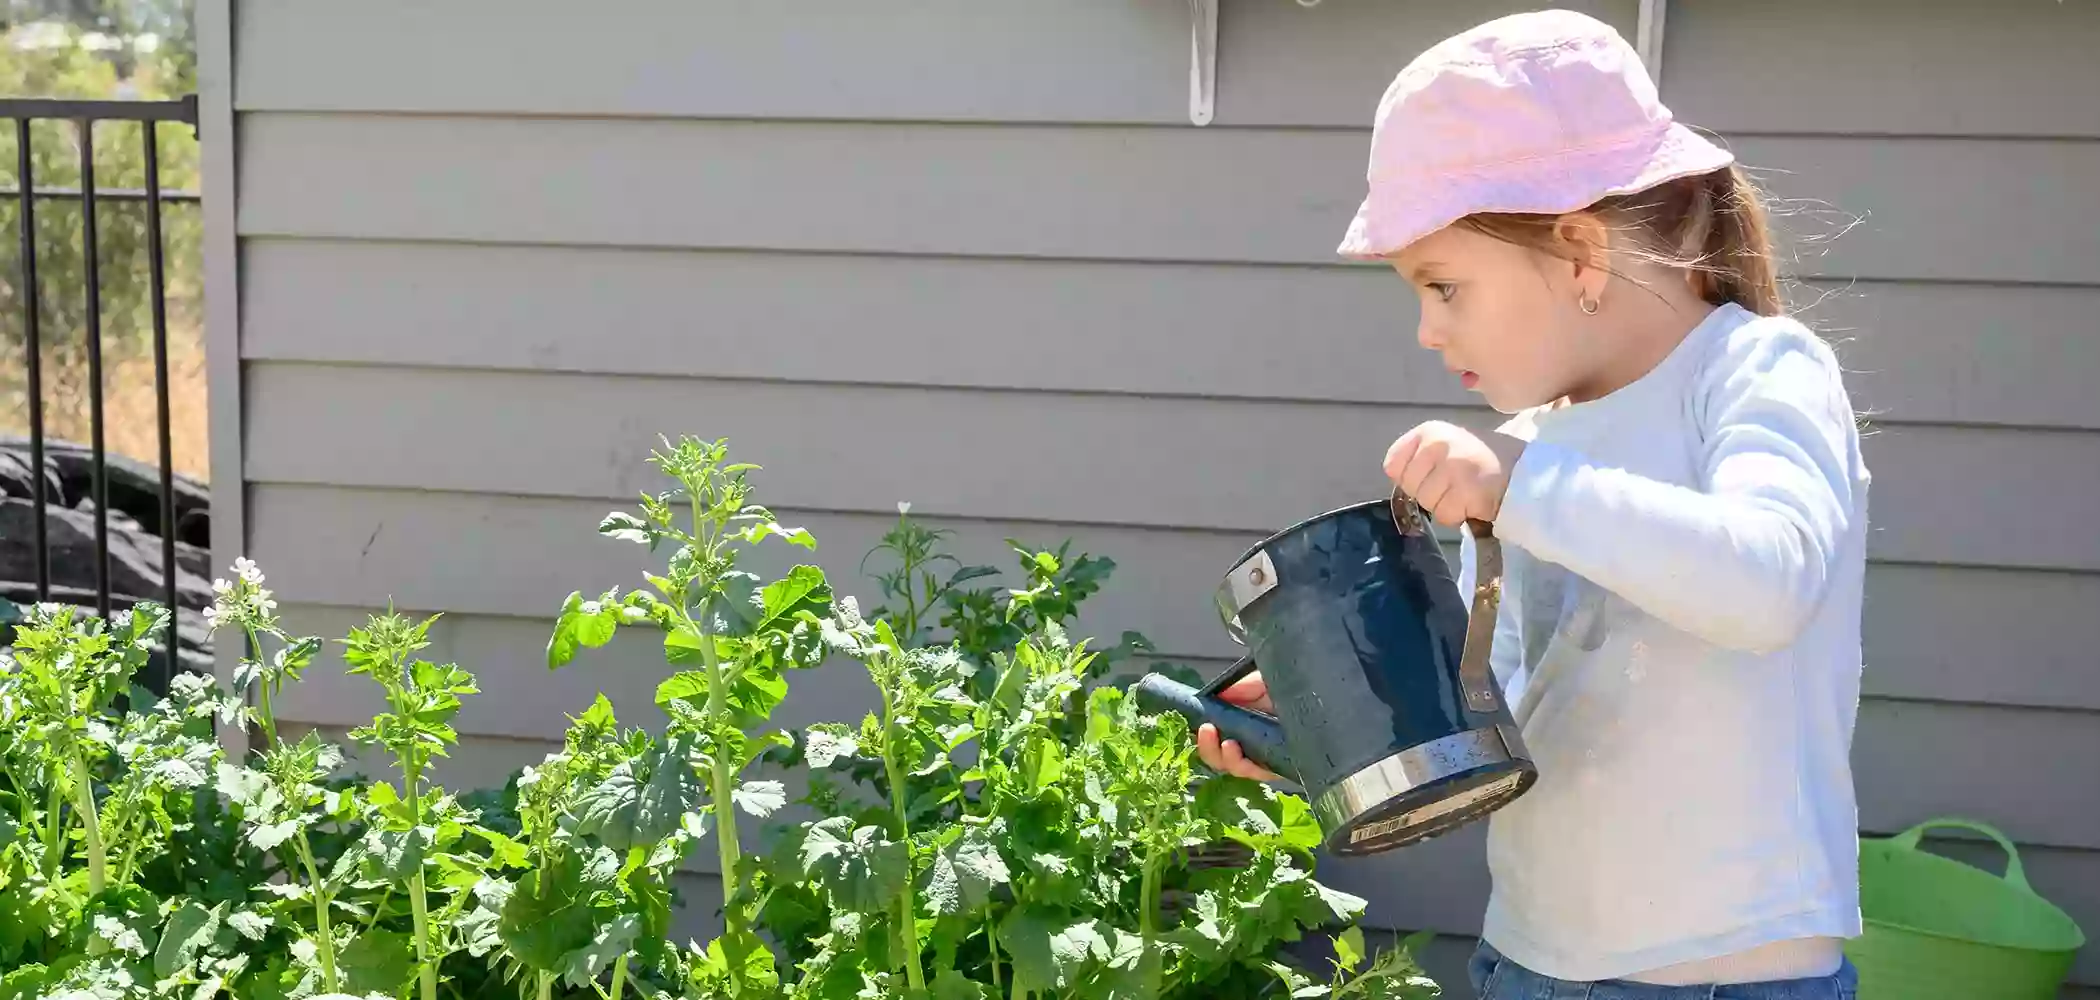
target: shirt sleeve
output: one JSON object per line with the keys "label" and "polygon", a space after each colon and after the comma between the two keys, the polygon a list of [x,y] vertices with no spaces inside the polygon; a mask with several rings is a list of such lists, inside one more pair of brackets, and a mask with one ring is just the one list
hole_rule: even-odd
{"label": "shirt sleeve", "polygon": [[[1591,460],[1569,447],[1533,442],[1516,463],[1497,521],[1497,534],[1540,559],[1566,567],[1670,625],[1725,648],[1767,652],[1791,644],[1819,607],[1859,507],[1853,480],[1857,435],[1834,355],[1809,330],[1792,321],[1765,319],[1734,330],[1695,381],[1689,413],[1699,426],[1701,484],[1698,489],[1662,482]],[[1675,412],[1656,419],[1682,419]]]}

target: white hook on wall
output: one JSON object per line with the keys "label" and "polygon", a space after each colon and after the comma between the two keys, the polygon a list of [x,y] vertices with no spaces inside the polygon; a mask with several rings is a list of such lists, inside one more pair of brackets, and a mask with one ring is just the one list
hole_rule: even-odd
{"label": "white hook on wall", "polygon": [[1659,91],[1661,86],[1663,67],[1663,46],[1665,31],[1666,0],[1641,0],[1638,7],[1635,45],[1638,55]]}
{"label": "white hook on wall", "polygon": [[1189,0],[1191,23],[1191,60],[1189,106],[1189,116],[1192,123],[1199,126],[1209,124],[1214,116],[1217,25],[1217,0]]}

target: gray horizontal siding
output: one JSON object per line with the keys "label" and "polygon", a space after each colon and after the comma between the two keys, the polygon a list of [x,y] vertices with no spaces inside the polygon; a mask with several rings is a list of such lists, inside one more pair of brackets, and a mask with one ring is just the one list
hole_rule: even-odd
{"label": "gray horizontal siding", "polygon": [[[1377,269],[1302,269],[1216,265],[636,250],[256,238],[247,244],[246,357],[264,360],[690,376],[1385,403],[1473,404],[1435,359],[1414,344],[1415,298],[1397,277]],[[2089,374],[2100,367],[2100,288],[1870,282],[1808,285],[1793,292],[1804,317],[1839,345],[1859,404],[1881,422],[1973,423],[2100,430],[2100,401]]]}
{"label": "gray horizontal siding", "polygon": [[[539,115],[1092,122],[1178,124],[1186,120],[1188,30],[1184,5],[1106,0],[928,0],[882,8],[847,0],[754,4],[628,3],[591,18],[570,8],[497,0],[433,4],[388,0],[244,2],[238,24],[237,102],[240,109],[450,112]],[[2100,66],[2090,56],[2100,11],[2083,3],[1854,0],[1809,11],[1795,3],[1670,5],[1662,86],[1667,101],[1688,121],[1720,131],[1920,134],[2100,136]],[[1526,4],[1410,2],[1402,16],[1383,0],[1328,0],[1312,8],[1269,0],[1225,0],[1220,6],[1217,124],[1366,127],[1385,84],[1413,53],[1451,32]],[[1603,17],[1633,38],[1636,3],[1614,0],[1565,4]],[[1890,31],[1890,24],[1931,25],[1931,30]]]}
{"label": "gray horizontal siding", "polygon": [[[469,616],[475,633],[456,642],[462,656],[487,641],[498,660],[539,653],[550,616],[570,591],[634,586],[653,559],[644,548],[601,539],[593,528],[614,502],[429,492],[259,484],[252,488],[252,551],[284,592],[318,604],[442,609]],[[2100,674],[2090,668],[2100,637],[2100,576],[1877,563],[1872,565],[1864,627],[1870,662],[1864,681],[1869,694],[1899,698],[2100,710]],[[941,519],[959,558],[1014,573],[1007,537],[1051,548],[1071,538],[1075,549],[1113,558],[1117,567],[1106,592],[1090,603],[1084,632],[1110,641],[1126,630],[1142,631],[1168,656],[1224,660],[1240,651],[1223,632],[1210,601],[1211,588],[1258,533],[1155,530],[1055,523]],[[816,553],[785,547],[757,549],[750,564],[771,574],[805,558],[826,570],[838,588],[872,604],[877,595],[860,568],[862,557],[894,523],[894,515],[810,512],[775,506],[782,517],[808,527],[821,542]],[[506,695],[521,702],[498,713],[515,721],[501,733],[530,736],[569,709],[569,700],[548,693],[546,711],[535,715],[522,703],[540,700],[538,676]],[[649,674],[643,691],[653,691],[656,650],[645,650],[635,668]]]}
{"label": "gray horizontal siding", "polygon": [[[299,236],[1118,259],[1327,264],[1362,195],[1365,137],[1349,132],[842,123],[535,120],[251,113],[242,118],[240,232],[252,236]],[[1746,162],[1767,173],[1800,254],[1796,274],[1855,278],[2100,283],[2100,230],[2063,205],[2100,173],[2100,142],[1756,137],[1733,143]],[[1935,177],[2020,177],[2019,183],[1949,189],[1917,177],[1926,162]]]}
{"label": "gray horizontal siding", "polygon": [[[1394,434],[1423,419],[1448,418],[1478,425],[1490,414],[1479,409],[1224,401],[522,373],[272,363],[250,363],[245,398],[251,429],[244,470],[251,480],[620,499],[658,485],[644,459],[662,432],[728,436],[742,454],[766,464],[765,494],[780,506],[882,512],[908,500],[927,513],[1008,519],[1268,532],[1342,502],[1379,497],[1389,489],[1378,464]],[[2100,571],[2100,533],[2089,531],[2092,496],[2100,496],[2100,434],[1906,425],[1882,428],[1865,442],[1879,497],[1870,551],[1881,560]],[[1983,518],[1982,511],[2018,511],[2019,518]]]}

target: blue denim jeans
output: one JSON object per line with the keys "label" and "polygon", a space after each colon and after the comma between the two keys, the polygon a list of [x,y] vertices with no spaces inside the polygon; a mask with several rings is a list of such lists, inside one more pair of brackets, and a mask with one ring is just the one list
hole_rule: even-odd
{"label": "blue denim jeans", "polygon": [[1511,961],[1482,941],[1471,960],[1468,971],[1470,982],[1480,1000],[1857,1000],[1857,973],[1848,959],[1836,973],[1823,977],[1731,985],[1667,986],[1619,981],[1586,983],[1557,980],[1531,971]]}

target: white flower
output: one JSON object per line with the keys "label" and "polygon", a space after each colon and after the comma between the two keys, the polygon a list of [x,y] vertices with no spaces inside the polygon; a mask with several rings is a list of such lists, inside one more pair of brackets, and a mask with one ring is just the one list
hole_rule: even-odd
{"label": "white flower", "polygon": [[266,615],[278,606],[270,591],[258,588],[249,595],[248,604],[254,614],[261,616]]}
{"label": "white flower", "polygon": [[254,561],[246,557],[240,557],[235,560],[233,568],[244,581],[252,585],[258,585],[264,581],[263,575]]}
{"label": "white flower", "polygon": [[897,510],[900,516],[909,514],[912,504],[908,501],[902,501],[897,504]]}
{"label": "white flower", "polygon": [[223,612],[217,604],[203,608],[203,615],[208,627],[216,628],[220,623],[220,618]]}
{"label": "white flower", "polygon": [[216,594],[223,597],[231,594],[233,587],[226,579],[215,579],[213,582],[213,589]]}

